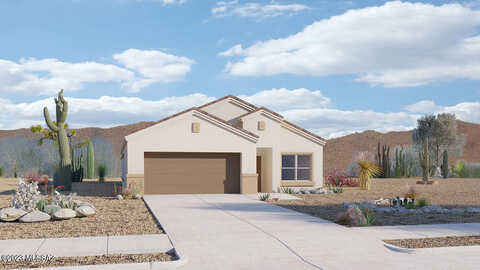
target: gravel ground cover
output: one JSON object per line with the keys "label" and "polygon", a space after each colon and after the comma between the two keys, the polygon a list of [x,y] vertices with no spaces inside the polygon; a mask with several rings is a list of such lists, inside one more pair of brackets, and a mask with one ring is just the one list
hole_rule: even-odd
{"label": "gravel ground cover", "polygon": [[469,246],[480,245],[480,236],[462,236],[460,237],[445,237],[433,238],[411,239],[405,239],[385,240],[386,243],[396,246],[404,248],[425,248],[444,247],[465,246]]}
{"label": "gravel ground cover", "polygon": [[[426,198],[430,204],[438,205],[446,208],[465,207],[480,207],[480,197],[478,193],[480,189],[480,179],[462,179],[458,178],[440,179],[436,179],[439,184],[429,185],[419,185],[415,183],[421,178],[407,178],[403,179],[373,179],[372,191],[364,191],[357,188],[345,188],[343,193],[339,194],[319,194],[295,195],[304,199],[302,200],[281,201],[273,202],[277,205],[332,221],[334,221],[338,213],[346,211],[346,207],[343,206],[343,202],[360,202],[382,198],[393,198],[397,196],[403,197],[412,186],[417,193],[417,198]],[[445,223],[463,223],[480,222],[480,214],[476,213],[448,214],[417,214],[401,215],[393,213],[375,213],[376,220],[373,225],[381,226],[390,225],[440,224]]]}
{"label": "gravel ground cover", "polygon": [[[0,222],[0,240],[12,239],[45,238],[81,237],[92,236],[125,235],[146,234],[159,234],[164,233],[156,223],[153,217],[147,208],[143,200],[139,199],[135,200],[117,200],[113,198],[77,196],[74,199],[88,202],[93,204],[96,208],[97,213],[93,216],[82,218],[76,218],[67,220],[42,222],[38,223]],[[0,195],[0,208],[9,207],[12,195],[10,191],[16,189],[16,179],[11,180],[0,179],[0,194],[9,194],[7,195]]]}
{"label": "gravel ground cover", "polygon": [[98,256],[70,257],[60,257],[54,258],[50,261],[44,260],[40,260],[28,261],[24,260],[16,262],[6,262],[4,261],[0,262],[0,266],[4,269],[29,268],[51,267],[60,266],[78,266],[87,265],[110,264],[139,263],[169,261],[176,259],[171,254],[163,253],[153,253],[151,254],[118,254]]}

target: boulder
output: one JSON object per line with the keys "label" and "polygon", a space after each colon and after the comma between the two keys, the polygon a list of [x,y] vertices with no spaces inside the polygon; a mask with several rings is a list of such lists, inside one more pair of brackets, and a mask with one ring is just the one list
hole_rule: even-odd
{"label": "boulder", "polygon": [[74,210],[66,208],[63,208],[53,214],[53,218],[58,220],[62,220],[69,219],[76,217],[76,213]]}
{"label": "boulder", "polygon": [[136,194],[132,197],[135,199],[141,199],[142,197],[142,195],[140,194]]}
{"label": "boulder", "polygon": [[51,216],[56,212],[62,209],[61,208],[61,207],[57,205],[46,205],[44,208],[44,212]]}
{"label": "boulder", "polygon": [[94,209],[95,211],[96,209],[94,205],[90,203],[77,200],[74,200],[75,206],[76,204],[76,209],[83,206],[88,206]]}
{"label": "boulder", "polygon": [[350,226],[363,226],[367,224],[366,218],[365,217],[360,209],[357,205],[350,205],[348,208],[346,213],[345,214]]}
{"label": "boulder", "polygon": [[23,216],[18,220],[21,222],[27,223],[36,222],[42,222],[50,220],[50,218],[51,218],[49,214],[42,212],[38,210],[35,210]]}
{"label": "boulder", "polygon": [[0,209],[0,220],[3,221],[15,221],[21,217],[27,214],[27,212],[21,209],[10,207],[11,208],[6,208]]}
{"label": "boulder", "polygon": [[76,210],[78,216],[81,217],[86,217],[91,216],[95,214],[95,209],[87,205],[82,205],[84,206],[77,207]]}
{"label": "boulder", "polygon": [[116,196],[116,199],[119,200],[123,200],[123,196],[119,194],[119,195]]}

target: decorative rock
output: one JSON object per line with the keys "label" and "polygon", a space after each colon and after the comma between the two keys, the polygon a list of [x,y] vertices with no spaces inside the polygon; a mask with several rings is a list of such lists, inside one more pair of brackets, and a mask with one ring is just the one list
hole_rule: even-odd
{"label": "decorative rock", "polygon": [[76,208],[78,208],[84,206],[88,206],[94,209],[95,210],[97,209],[90,203],[77,200],[74,200],[74,202],[76,206]]}
{"label": "decorative rock", "polygon": [[119,200],[123,200],[123,196],[119,194],[119,195],[116,196],[116,199]]}
{"label": "decorative rock", "polygon": [[47,205],[46,207],[45,205],[44,212],[51,216],[56,212],[62,209],[61,208],[61,207],[57,205]]}
{"label": "decorative rock", "polygon": [[63,208],[53,214],[53,218],[59,220],[70,219],[76,217],[76,213],[74,210],[66,208]]}
{"label": "decorative rock", "polygon": [[38,222],[42,222],[50,220],[50,218],[51,218],[49,214],[36,210],[33,211],[23,216],[18,220],[21,222],[27,223]]}
{"label": "decorative rock", "polygon": [[347,216],[351,226],[363,226],[367,224],[366,218],[365,217],[359,207],[355,205],[350,205],[347,210],[346,215]]}
{"label": "decorative rock", "polygon": [[141,199],[142,197],[142,195],[140,194],[136,194],[132,197],[135,199]]}
{"label": "decorative rock", "polygon": [[6,208],[0,209],[0,220],[5,221],[15,221],[21,217],[27,214],[27,212],[21,209],[15,208],[9,207],[11,208]]}
{"label": "decorative rock", "polygon": [[81,217],[86,217],[91,216],[95,214],[95,209],[89,206],[85,205],[76,208],[77,215]]}

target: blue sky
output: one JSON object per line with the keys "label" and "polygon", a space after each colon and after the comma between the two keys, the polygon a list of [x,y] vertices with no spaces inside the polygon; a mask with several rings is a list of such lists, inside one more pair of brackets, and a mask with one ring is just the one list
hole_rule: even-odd
{"label": "blue sky", "polygon": [[[71,125],[75,127],[94,126],[106,127],[146,120],[157,120],[177,111],[229,94],[241,96],[254,103],[270,107],[291,120],[325,137],[333,137],[368,129],[381,131],[410,129],[414,126],[416,117],[426,113],[455,112],[459,119],[480,123],[480,2],[427,1],[422,2],[352,1],[216,1],[170,0],[28,1],[0,1],[0,89],[1,109],[6,113],[0,117],[0,129],[12,129],[42,123],[41,107],[54,105],[51,98],[59,88],[65,88],[65,95],[72,100]],[[283,106],[273,101],[283,99]]]}

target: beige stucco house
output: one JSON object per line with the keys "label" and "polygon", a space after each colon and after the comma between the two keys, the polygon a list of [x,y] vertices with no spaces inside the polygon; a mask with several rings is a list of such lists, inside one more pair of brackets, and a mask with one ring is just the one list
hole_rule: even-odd
{"label": "beige stucco house", "polygon": [[125,186],[134,186],[147,194],[224,193],[243,193],[272,192],[283,186],[294,187],[311,188],[323,185],[324,173],[324,152],[325,140],[287,121],[280,115],[263,107],[257,107],[239,98],[229,95],[199,107],[194,107],[159,121],[148,127],[126,136],[122,151],[122,178]]}

